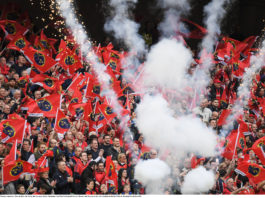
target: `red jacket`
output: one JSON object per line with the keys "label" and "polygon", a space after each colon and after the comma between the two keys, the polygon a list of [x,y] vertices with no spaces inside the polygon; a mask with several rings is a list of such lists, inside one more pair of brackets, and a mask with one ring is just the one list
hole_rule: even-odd
{"label": "red jacket", "polygon": [[[74,172],[79,174],[81,177],[83,170],[84,172],[84,170],[88,165],[89,163],[84,164],[82,163],[84,162],[81,161],[77,162],[77,163],[74,168]],[[81,181],[77,179],[76,180],[75,182],[78,183]]]}
{"label": "red jacket", "polygon": [[91,191],[87,190],[85,194],[89,195],[93,194],[97,194],[96,193],[95,191]]}
{"label": "red jacket", "polygon": [[100,183],[100,184],[104,183],[104,181],[106,174],[105,172],[100,172],[96,171],[95,173],[95,177],[96,181]]}

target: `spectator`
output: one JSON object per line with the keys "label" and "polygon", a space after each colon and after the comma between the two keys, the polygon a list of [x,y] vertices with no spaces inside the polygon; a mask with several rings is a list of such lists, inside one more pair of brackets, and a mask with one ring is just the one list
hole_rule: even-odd
{"label": "spectator", "polygon": [[22,71],[26,70],[28,67],[27,65],[26,67],[26,60],[23,55],[19,55],[18,57],[17,64],[12,65],[10,69],[14,69],[19,76],[20,78],[22,75]]}
{"label": "spectator", "polygon": [[73,177],[72,177],[67,173],[66,168],[66,163],[64,161],[60,161],[59,163],[58,161],[57,168],[58,168],[54,175],[53,180],[57,181],[56,182],[55,194],[70,194],[70,185],[73,181]]}

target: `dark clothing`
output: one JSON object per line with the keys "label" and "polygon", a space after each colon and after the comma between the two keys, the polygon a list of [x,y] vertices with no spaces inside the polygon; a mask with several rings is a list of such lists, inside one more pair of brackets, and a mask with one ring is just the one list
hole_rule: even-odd
{"label": "dark clothing", "polygon": [[22,71],[26,70],[27,68],[28,70],[28,66],[24,65],[23,66],[19,66],[16,64],[15,64],[11,66],[10,70],[14,69],[16,72],[17,73],[18,73],[21,78],[21,75]]}
{"label": "dark clothing", "polygon": [[[110,152],[112,156],[112,159],[118,160],[118,156],[119,152],[113,148],[113,145],[110,149]],[[120,147],[121,153],[125,153],[125,152],[124,148]]]}
{"label": "dark clothing", "polygon": [[103,157],[106,158],[106,157],[111,155],[110,150],[112,146],[111,144],[107,145],[101,144],[100,147],[100,149],[103,149],[104,151]]}
{"label": "dark clothing", "polygon": [[37,184],[37,188],[39,191],[40,186],[43,184],[47,185],[49,187],[46,194],[51,194],[53,188],[50,184],[51,181],[49,180],[48,182],[46,179],[42,178],[41,177]]}
{"label": "dark clothing", "polygon": [[92,153],[92,157],[94,161],[99,155],[99,153],[100,149],[99,149],[96,151],[95,152],[92,148],[91,150],[88,151]]}
{"label": "dark clothing", "polygon": [[216,99],[220,100],[222,96],[223,90],[223,88],[222,87],[218,88],[217,88],[213,85],[212,85],[209,95],[209,100],[212,101],[215,99]]}
{"label": "dark clothing", "polygon": [[61,171],[57,170],[54,175],[53,178],[53,179],[57,181],[55,190],[55,194],[70,194],[70,190],[71,182],[70,184],[67,180],[67,177],[71,177],[70,176],[67,172],[66,170],[63,174]]}
{"label": "dark clothing", "polygon": [[[81,176],[80,181],[81,179],[80,185],[80,189],[84,189],[85,191],[86,187],[86,180],[89,178],[93,180],[94,180],[94,176],[92,168],[89,166],[87,166],[82,173]],[[86,192],[80,192],[82,194]]]}
{"label": "dark clothing", "polygon": [[21,160],[28,161],[29,158],[32,154],[32,152],[28,151],[30,152],[26,152],[26,151],[22,149],[21,152]]}

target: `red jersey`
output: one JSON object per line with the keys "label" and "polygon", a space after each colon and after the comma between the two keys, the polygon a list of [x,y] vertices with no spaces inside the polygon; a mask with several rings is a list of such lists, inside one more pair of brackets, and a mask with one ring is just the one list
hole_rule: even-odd
{"label": "red jersey", "polygon": [[[88,165],[89,163],[84,164],[82,161],[80,161],[75,165],[74,172],[75,172],[79,174],[81,177],[83,170],[84,172],[84,170]],[[79,183],[80,181],[81,180],[77,180],[76,178],[76,182]]]}
{"label": "red jersey", "polygon": [[89,195],[96,194],[96,192],[95,191],[91,191],[87,190],[85,194]]}
{"label": "red jersey", "polygon": [[102,183],[103,181],[104,183],[104,177],[105,179],[106,173],[104,172],[100,172],[96,171],[95,173],[95,177],[96,181],[100,183],[101,185]]}

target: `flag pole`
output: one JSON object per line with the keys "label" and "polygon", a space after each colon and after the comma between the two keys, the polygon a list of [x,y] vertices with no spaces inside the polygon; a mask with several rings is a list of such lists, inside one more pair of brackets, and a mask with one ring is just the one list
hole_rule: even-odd
{"label": "flag pole", "polygon": [[22,148],[25,134],[25,132],[27,125],[27,120],[25,120],[25,122],[24,127],[22,140],[21,145],[20,152],[22,152]]}
{"label": "flag pole", "polygon": [[238,129],[235,145],[235,148],[234,148],[232,160],[234,159],[235,154],[238,141],[239,135],[239,131],[240,133],[239,129],[240,125],[239,124]]}

